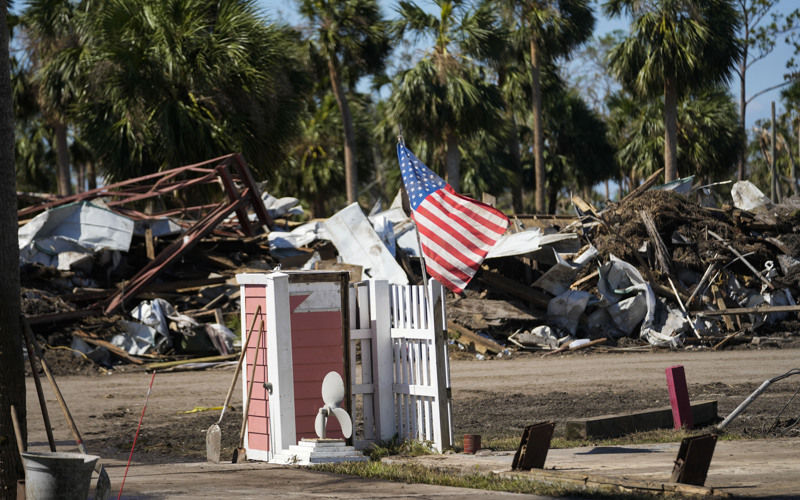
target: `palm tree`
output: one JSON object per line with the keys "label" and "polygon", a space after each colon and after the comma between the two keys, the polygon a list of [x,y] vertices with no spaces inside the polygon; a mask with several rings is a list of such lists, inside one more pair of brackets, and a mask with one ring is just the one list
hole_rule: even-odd
{"label": "palm tree", "polygon": [[[0,496],[14,498],[17,480],[23,478],[23,470],[17,449],[12,443],[14,434],[10,406],[15,405],[23,439],[27,437],[26,418],[26,400],[23,351],[20,330],[20,286],[17,214],[16,210],[17,202],[15,180],[13,109],[9,65],[5,64],[0,72],[0,204],[4,207],[0,212],[0,272],[5,283],[0,289],[0,334],[0,435],[4,442],[0,447]],[[0,60],[9,62],[9,30],[7,21],[8,3],[3,1],[0,5]]]}
{"label": "palm tree", "polygon": [[347,200],[348,204],[355,202],[358,196],[358,177],[356,165],[356,136],[348,96],[363,75],[382,73],[391,47],[388,35],[388,23],[382,17],[376,0],[298,0],[301,14],[309,21],[317,49],[326,61],[330,84],[342,116],[342,125],[344,133],[344,151]]}
{"label": "palm tree", "polygon": [[495,17],[487,6],[470,11],[462,0],[435,0],[440,9],[439,16],[428,13],[413,2],[402,1],[398,10],[401,16],[395,25],[395,33],[400,37],[409,32],[418,38],[431,37],[435,44],[416,65],[398,74],[387,107],[387,117],[394,125],[403,125],[419,133],[412,138],[412,145],[419,138],[427,144],[414,148],[419,156],[439,156],[430,166],[444,163],[447,180],[456,191],[460,190],[461,140],[475,136],[481,131],[490,130],[494,133],[503,133],[503,102],[498,88],[487,81],[481,68],[472,62],[470,56],[481,56],[486,48],[486,43],[494,39]]}
{"label": "palm tree", "polygon": [[633,95],[649,98],[663,95],[665,127],[664,152],[665,180],[669,182],[677,178],[677,107],[681,97],[708,86],[727,84],[730,80],[734,66],[741,56],[741,48],[736,37],[740,22],[731,0],[608,0],[604,5],[605,12],[612,17],[624,15],[633,18],[630,35],[608,53],[612,71]]}
{"label": "palm tree", "polygon": [[[686,170],[685,174],[700,176],[712,180],[726,177],[731,174],[745,141],[739,123],[738,113],[734,101],[725,89],[705,89],[695,95],[685,96],[677,105],[677,160]],[[628,172],[633,179],[643,179],[663,167],[664,129],[664,111],[663,100],[659,98],[643,105],[641,100],[622,94],[615,94],[609,100],[611,130],[617,150],[617,157],[623,171]]]}
{"label": "palm tree", "polygon": [[30,80],[45,125],[53,129],[57,159],[57,180],[59,195],[70,195],[72,190],[68,144],[68,130],[70,123],[70,108],[76,103],[80,91],[77,85],[81,59],[82,46],[80,42],[77,10],[80,9],[75,2],[68,0],[29,0],[21,17],[21,25],[28,66],[25,70],[31,75]]}
{"label": "palm tree", "polygon": [[531,100],[534,162],[536,191],[535,198],[535,208],[537,213],[545,213],[547,209],[546,169],[544,155],[542,100],[542,66],[548,61],[560,57],[567,57],[576,48],[588,40],[591,36],[595,20],[588,0],[501,0],[504,9],[513,13],[512,17],[517,31],[526,37],[531,77]]}
{"label": "palm tree", "polygon": [[156,171],[161,168],[187,164],[238,151],[243,153],[251,167],[263,176],[274,175],[282,164],[285,148],[297,132],[303,93],[310,87],[294,32],[269,24],[259,16],[253,0],[221,0],[213,2],[202,0],[105,0],[91,14],[89,49],[94,70],[85,82],[88,94],[81,107],[80,124],[84,141],[98,156],[103,174],[111,180],[127,179]]}

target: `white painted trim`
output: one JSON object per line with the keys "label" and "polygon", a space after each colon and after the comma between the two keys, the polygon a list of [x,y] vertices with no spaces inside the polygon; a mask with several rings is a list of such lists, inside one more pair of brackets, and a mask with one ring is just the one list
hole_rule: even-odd
{"label": "white painted trim", "polygon": [[270,454],[268,451],[260,450],[252,450],[246,447],[246,456],[247,460],[251,460],[262,461],[266,462],[270,460]]}
{"label": "white painted trim", "polygon": [[393,384],[392,387],[394,393],[415,396],[428,397],[432,397],[434,398],[438,396],[438,389],[434,386],[428,386],[409,384]]}
{"label": "white painted trim", "polygon": [[395,404],[392,386],[394,379],[393,356],[393,346],[391,336],[391,308],[389,282],[384,280],[369,280],[370,298],[370,327],[373,333],[373,338],[371,342],[372,354],[374,391],[374,413],[376,417],[375,424],[378,441],[390,440],[396,431],[395,416]]}
{"label": "white painted trim", "polygon": [[289,276],[283,273],[271,273],[268,277],[266,313],[267,323],[268,381],[272,384],[271,409],[274,413],[270,413],[271,429],[275,435],[271,441],[275,446],[275,450],[270,450],[272,454],[285,450],[297,443],[293,367],[289,294]]}
{"label": "white painted trim", "polygon": [[269,277],[271,273],[241,273],[236,275],[236,279],[238,284],[243,285],[267,285]]}

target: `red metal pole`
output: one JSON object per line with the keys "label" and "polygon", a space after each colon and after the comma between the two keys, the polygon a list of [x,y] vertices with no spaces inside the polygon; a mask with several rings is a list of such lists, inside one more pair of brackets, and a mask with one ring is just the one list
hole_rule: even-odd
{"label": "red metal pole", "polygon": [[693,429],[693,418],[684,369],[681,365],[666,368],[666,374],[674,422],[674,427],[676,430],[684,427],[688,429]]}

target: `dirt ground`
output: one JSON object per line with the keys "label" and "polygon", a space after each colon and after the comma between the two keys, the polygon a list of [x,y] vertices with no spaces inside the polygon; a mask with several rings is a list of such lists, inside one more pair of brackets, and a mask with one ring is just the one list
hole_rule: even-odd
{"label": "dirt ground", "polygon": [[[556,420],[558,435],[565,420],[667,406],[669,401],[664,370],[672,365],[684,365],[692,400],[717,399],[721,418],[729,413],[766,380],[800,366],[797,349],[770,349],[743,351],[664,351],[612,354],[573,354],[546,357],[528,354],[493,360],[453,359],[451,365],[454,435],[479,433],[486,439],[520,435],[525,425],[548,419]],[[171,463],[205,459],[205,431],[219,417],[219,410],[202,411],[203,407],[221,406],[234,369],[230,367],[203,371],[156,374],[133,459],[140,463]],[[106,458],[128,459],[152,375],[139,369],[128,368],[104,374],[91,370],[88,374],[56,377],[90,452]],[[800,402],[794,396],[800,388],[800,375],[776,382],[727,429],[748,437],[798,437]],[[222,426],[223,460],[229,459],[237,442],[241,420],[241,390],[236,387],[233,410],[226,413]],[[52,426],[60,450],[68,452],[73,440],[48,383],[43,380]],[[28,377],[28,425],[32,447],[41,449],[46,443],[33,381]],[[199,407],[201,411],[185,413]]]}

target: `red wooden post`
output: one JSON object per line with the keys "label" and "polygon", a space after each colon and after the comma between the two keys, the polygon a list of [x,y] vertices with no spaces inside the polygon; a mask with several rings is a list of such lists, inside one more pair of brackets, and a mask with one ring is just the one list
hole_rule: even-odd
{"label": "red wooden post", "polygon": [[686,380],[684,369],[683,365],[678,365],[666,368],[666,374],[675,429],[679,429],[685,427],[688,429],[693,429],[693,419]]}

